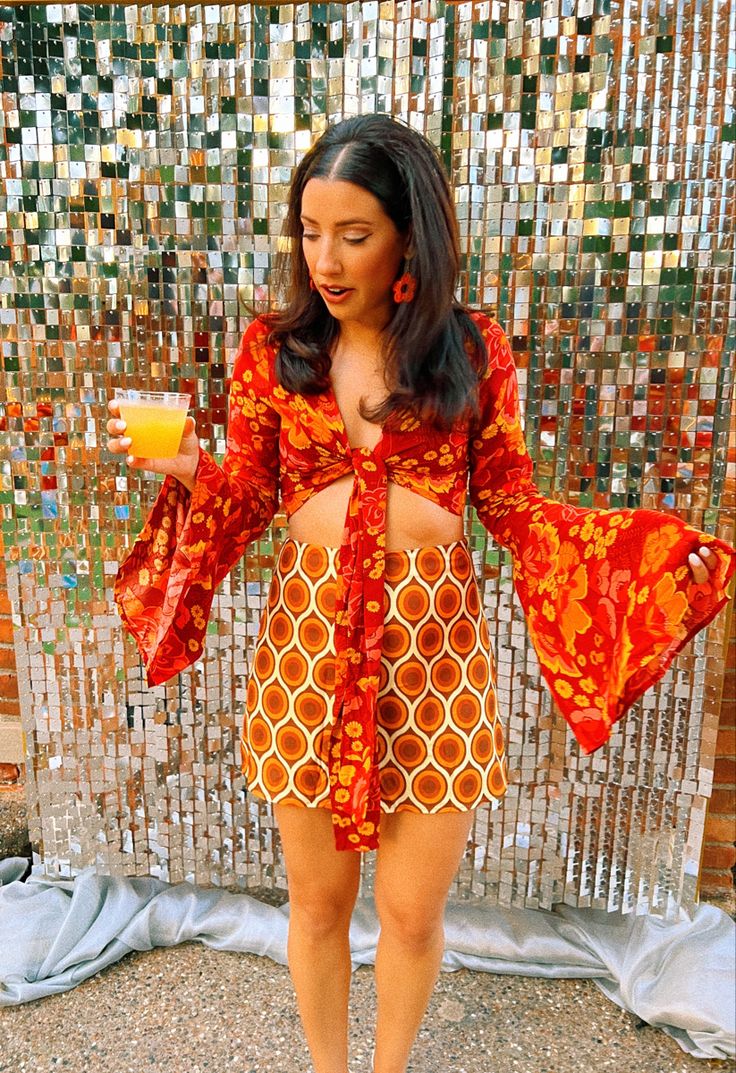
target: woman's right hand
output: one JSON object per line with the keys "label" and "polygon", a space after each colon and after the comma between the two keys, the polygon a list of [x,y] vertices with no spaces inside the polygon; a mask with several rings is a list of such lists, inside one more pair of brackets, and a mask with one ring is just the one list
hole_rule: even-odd
{"label": "woman's right hand", "polygon": [[119,399],[110,399],[108,403],[108,410],[112,416],[107,422],[106,427],[110,437],[107,446],[111,453],[127,455],[127,463],[129,467],[173,476],[183,484],[190,492],[194,489],[196,472],[199,460],[199,442],[195,430],[195,421],[190,415],[186,417],[183,435],[177,456],[170,458],[139,458],[127,454],[131,444],[131,438],[125,436],[125,424],[120,414]]}

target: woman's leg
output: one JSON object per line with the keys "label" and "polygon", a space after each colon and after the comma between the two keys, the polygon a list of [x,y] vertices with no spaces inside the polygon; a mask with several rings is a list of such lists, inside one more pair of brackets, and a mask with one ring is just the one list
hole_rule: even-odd
{"label": "woman's leg", "polygon": [[348,1073],[348,1004],[351,970],[349,939],[349,925],[359,885],[361,854],[335,850],[331,810],[322,808],[309,808],[290,805],[274,805],[274,812],[279,828],[287,872],[290,911],[288,939],[288,962],[300,1014],[316,1073]]}
{"label": "woman's leg", "polygon": [[466,846],[474,812],[448,812],[431,815],[400,811],[382,816],[375,882],[375,900],[381,927],[375,966],[377,998],[376,1050],[374,1060],[375,1073],[405,1073],[410,1052],[439,973],[444,946],[444,911],[449,889]]}

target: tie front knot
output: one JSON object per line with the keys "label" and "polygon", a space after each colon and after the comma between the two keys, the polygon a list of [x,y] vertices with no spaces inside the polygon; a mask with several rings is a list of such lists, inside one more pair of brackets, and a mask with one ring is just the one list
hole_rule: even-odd
{"label": "tie front knot", "polygon": [[362,478],[368,486],[374,486],[384,480],[386,472],[385,460],[375,455],[369,448],[361,447],[352,449],[351,456],[352,464],[356,475]]}

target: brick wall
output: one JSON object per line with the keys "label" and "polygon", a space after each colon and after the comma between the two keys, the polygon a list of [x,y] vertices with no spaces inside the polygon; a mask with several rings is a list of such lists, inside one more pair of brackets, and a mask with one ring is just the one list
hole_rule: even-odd
{"label": "brick wall", "polygon": [[726,674],[721,708],[714,775],[714,789],[709,802],[705,833],[705,843],[701,867],[701,891],[713,892],[736,884],[736,615],[732,611]]}
{"label": "brick wall", "polygon": [[7,594],[6,579],[2,546],[0,541],[0,783],[13,781],[19,777],[23,752],[18,693],[13,645],[11,610]]}
{"label": "brick wall", "polygon": [[[709,803],[701,873],[701,890],[703,894],[720,892],[736,884],[736,733],[736,614],[732,614],[728,664],[720,718],[713,794]],[[22,755],[18,693],[13,650],[10,607],[6,592],[4,565],[0,557],[0,783],[19,780]]]}

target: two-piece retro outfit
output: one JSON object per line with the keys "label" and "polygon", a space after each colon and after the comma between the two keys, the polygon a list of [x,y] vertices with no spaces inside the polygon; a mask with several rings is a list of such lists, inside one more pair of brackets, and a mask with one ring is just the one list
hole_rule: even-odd
{"label": "two-piece retro outfit", "polygon": [[[462,517],[467,491],[483,525],[513,556],[513,577],[544,678],[583,749],[589,753],[607,741],[613,725],[644,690],[660,677],[675,654],[724,604],[736,553],[727,543],[690,527],[677,517],[649,510],[602,510],[559,503],[543,496],[532,483],[532,463],[522,433],[515,368],[509,343],[497,321],[473,313],[488,350],[488,368],[479,385],[479,417],[445,432],[425,426],[413,415],[391,414],[374,449],[350,447],[333,389],[307,396],[289,392],[277,382],[267,324],[258,318],[246,329],[237,354],[230,389],[227,446],[222,468],[201,448],[194,492],[167,476],[147,520],[118,573],[114,594],[122,619],[137,641],[152,686],[168,679],[201,656],[214,590],[247,548],[268,526],[281,500],[288,517],[328,484],[350,473],[354,480],[340,549],[286,539],[281,547],[262,618],[248,685],[241,752],[248,789],[269,801],[331,808],[337,849],[369,850],[378,846],[380,812],[406,809],[426,813],[467,809],[504,794],[508,784],[503,731],[496,708],[494,663],[467,541],[400,551],[385,552],[387,484],[390,480]],[[703,544],[718,560],[705,584],[696,585],[686,558]]]}

